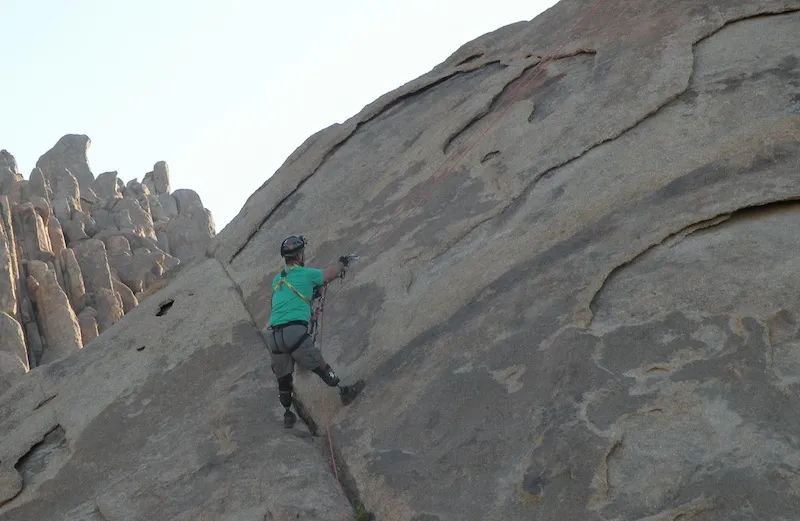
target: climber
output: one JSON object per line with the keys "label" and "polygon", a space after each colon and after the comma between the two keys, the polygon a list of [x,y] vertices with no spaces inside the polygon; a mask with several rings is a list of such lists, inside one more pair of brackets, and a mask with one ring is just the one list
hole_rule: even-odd
{"label": "climber", "polygon": [[319,348],[315,346],[309,332],[312,301],[319,295],[318,290],[333,280],[343,276],[351,261],[357,257],[351,254],[340,257],[338,263],[323,270],[305,267],[305,247],[307,243],[304,236],[290,236],[281,243],[280,252],[285,261],[285,266],[273,279],[272,308],[267,331],[265,335],[271,355],[271,368],[278,381],[280,403],[285,407],[284,426],[289,429],[296,423],[296,415],[290,410],[293,396],[293,375],[295,363],[317,374],[328,386],[339,387],[341,402],[348,406],[366,385],[362,379],[351,385],[343,386],[331,367],[325,361]]}

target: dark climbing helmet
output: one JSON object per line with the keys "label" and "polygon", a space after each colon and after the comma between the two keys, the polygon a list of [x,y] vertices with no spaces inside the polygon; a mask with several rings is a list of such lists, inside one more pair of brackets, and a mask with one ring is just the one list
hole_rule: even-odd
{"label": "dark climbing helmet", "polygon": [[281,244],[280,252],[281,256],[290,258],[294,257],[304,250],[307,243],[304,236],[300,235],[301,236],[291,236],[285,239]]}

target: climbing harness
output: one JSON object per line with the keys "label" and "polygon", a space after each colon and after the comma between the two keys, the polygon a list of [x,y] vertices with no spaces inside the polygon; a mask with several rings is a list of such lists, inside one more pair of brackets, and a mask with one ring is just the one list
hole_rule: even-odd
{"label": "climbing harness", "polygon": [[292,325],[306,325],[304,322],[291,321],[293,322],[288,322],[279,326],[270,326],[269,329],[272,333],[274,343],[275,347],[272,351],[272,353],[277,355],[284,354],[290,354],[297,350],[304,341],[311,336],[308,330],[285,352],[283,352],[278,349],[277,335],[279,331],[283,346],[287,345],[284,337],[283,330],[286,327]]}

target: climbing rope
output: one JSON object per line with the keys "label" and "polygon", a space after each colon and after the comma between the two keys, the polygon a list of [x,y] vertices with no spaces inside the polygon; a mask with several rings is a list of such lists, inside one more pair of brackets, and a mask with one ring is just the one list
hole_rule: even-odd
{"label": "climbing rope", "polygon": [[[323,389],[321,379],[317,379],[318,390],[322,396],[323,410],[324,420],[329,451],[332,465],[336,479],[337,487],[342,495],[346,500],[347,497],[342,486],[334,451],[333,438],[331,432],[332,408],[327,400],[329,400],[327,392]],[[318,316],[320,345],[321,350],[324,326],[324,316],[321,311]],[[347,521],[348,517],[342,505],[342,514],[344,521]],[[327,288],[327,283],[323,288],[323,299]]]}

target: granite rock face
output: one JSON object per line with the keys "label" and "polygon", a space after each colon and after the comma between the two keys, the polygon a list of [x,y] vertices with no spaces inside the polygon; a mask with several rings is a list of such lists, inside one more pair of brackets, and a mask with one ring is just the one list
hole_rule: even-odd
{"label": "granite rock face", "polygon": [[[0,364],[10,375],[0,396],[0,521],[38,520],[355,519],[351,502],[362,500],[380,521],[510,520],[607,521],[785,521],[800,512],[800,301],[799,218],[800,184],[800,0],[631,2],[565,0],[532,21],[513,24],[469,42],[433,70],[375,101],[351,119],[313,135],[248,200],[237,217],[205,245],[207,259],[187,267],[183,257],[203,256],[190,234],[208,237],[214,222],[192,191],[171,189],[166,164],[125,185],[111,172],[94,179],[61,172],[81,162],[43,163],[26,184],[6,157],[0,208],[8,248],[0,251],[0,288],[10,272],[16,298],[3,300],[2,336],[27,341],[0,348]],[[320,267],[353,250],[362,258],[328,296],[318,343],[344,384],[366,377],[365,392],[346,409],[313,372],[295,372],[298,403],[308,425],[283,430],[277,391],[262,333],[270,312],[269,285],[278,268],[280,240],[298,232],[310,238],[308,265]],[[58,287],[55,299],[73,307],[70,329],[93,342],[75,353],[20,375],[14,361],[51,349],[38,315],[43,289]],[[175,281],[143,301],[138,290],[159,287],[148,262],[177,271]],[[64,231],[66,254],[49,226],[56,220]]]}
{"label": "granite rock face", "polygon": [[[206,245],[215,232],[212,219],[197,194],[189,190],[171,191],[168,165],[160,160],[146,177],[153,182],[139,183],[135,178],[125,185],[113,171],[94,177],[88,161],[89,137],[82,135],[66,135],[41,157],[27,180],[20,174],[15,158],[6,150],[0,151],[0,312],[19,326],[6,325],[12,333],[0,337],[0,352],[13,353],[10,363],[0,364],[0,380],[6,379],[7,367],[26,370],[74,353],[136,306],[149,287],[181,263],[192,264],[203,259]],[[166,229],[173,229],[177,252],[170,251]],[[187,200],[185,211],[178,210],[178,199]],[[18,331],[22,331],[23,351],[19,353]],[[162,201],[170,207],[170,211],[163,210]],[[154,214],[152,202],[159,203]]]}
{"label": "granite rock face", "polygon": [[320,392],[315,375],[298,375],[299,398],[320,424],[334,400],[332,436],[361,499],[384,521],[504,520],[791,520],[800,508],[800,446],[796,411],[800,406],[800,270],[797,202],[800,198],[800,1],[608,2],[564,1],[530,22],[514,24],[469,42],[429,73],[380,98],[352,119],[311,136],[249,200],[236,218],[212,240],[208,251],[228,266],[257,324],[264,327],[270,313],[269,284],[276,271],[265,267],[286,235],[303,233],[310,241],[310,266],[322,266],[353,250],[363,257],[325,307],[324,354],[342,379],[369,378],[368,388],[354,404],[340,411],[333,392]]}
{"label": "granite rock face", "polygon": [[[219,262],[211,258],[187,269],[155,298],[144,301],[78,353],[36,368],[19,379],[0,398],[0,521],[102,521],[122,519],[131,521],[258,520],[306,520],[355,519],[353,509],[341,493],[321,451],[324,441],[298,429],[286,434],[281,421],[281,412],[263,406],[277,395],[276,383],[268,377],[262,338],[249,315],[236,288]],[[197,313],[209,302],[214,302],[215,313]]]}

